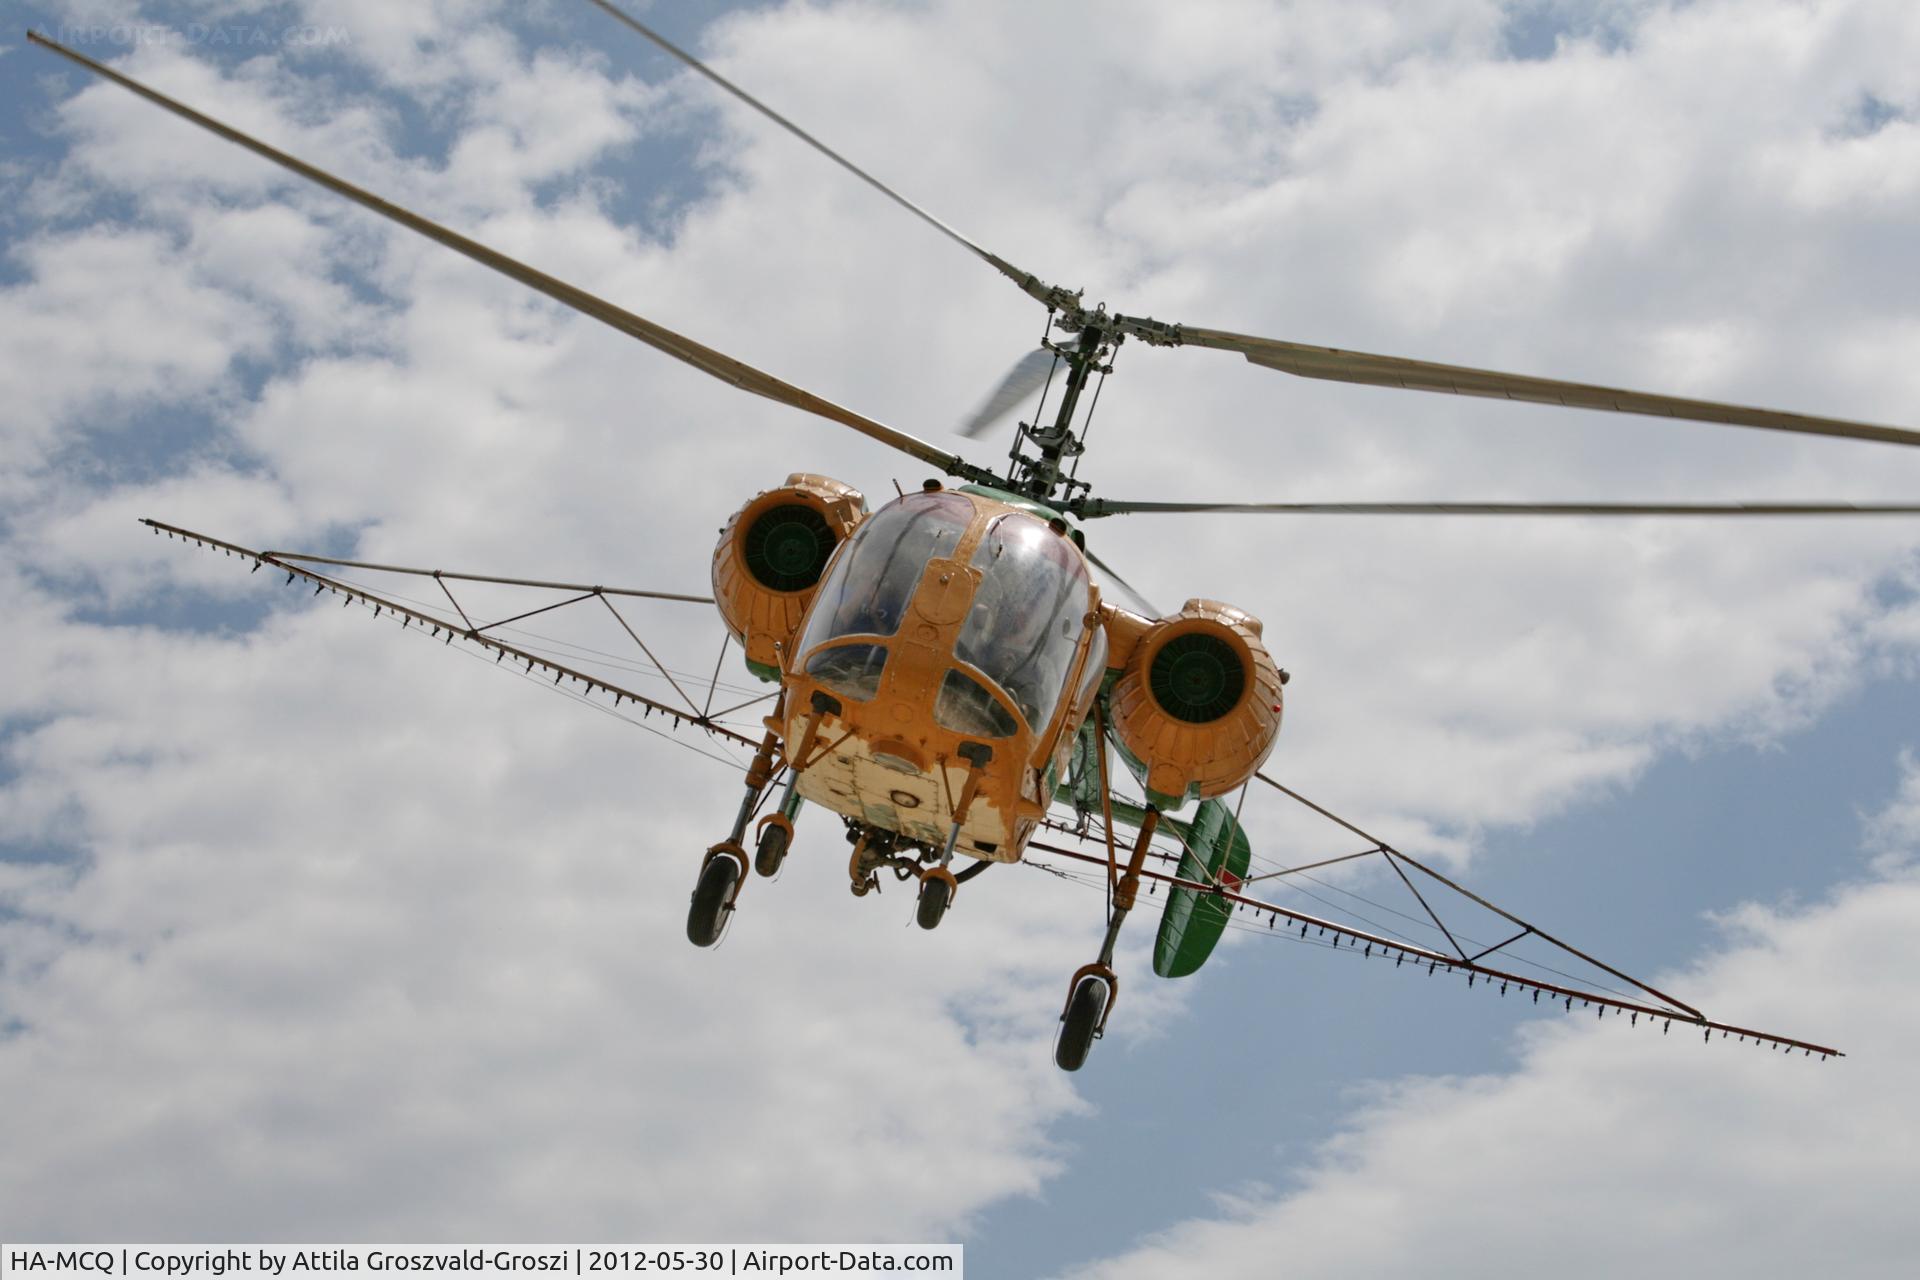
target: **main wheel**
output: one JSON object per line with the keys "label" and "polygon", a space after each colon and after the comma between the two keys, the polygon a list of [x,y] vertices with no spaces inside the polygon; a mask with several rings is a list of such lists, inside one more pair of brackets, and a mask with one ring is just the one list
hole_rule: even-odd
{"label": "main wheel", "polygon": [[928,875],[922,878],[917,903],[916,920],[921,928],[931,930],[939,925],[952,899],[953,885],[944,875]]}
{"label": "main wheel", "polygon": [[712,946],[717,942],[724,928],[733,888],[741,873],[740,865],[733,857],[717,853],[706,862],[692,895],[687,921],[687,937],[694,945],[704,947]]}
{"label": "main wheel", "polygon": [[790,847],[792,835],[791,828],[782,822],[769,822],[760,829],[754,865],[757,873],[764,877],[772,877],[778,872]]}
{"label": "main wheel", "polygon": [[1081,979],[1070,997],[1056,1044],[1055,1059],[1057,1066],[1066,1071],[1077,1071],[1086,1060],[1107,1001],[1107,984],[1098,976],[1090,975]]}

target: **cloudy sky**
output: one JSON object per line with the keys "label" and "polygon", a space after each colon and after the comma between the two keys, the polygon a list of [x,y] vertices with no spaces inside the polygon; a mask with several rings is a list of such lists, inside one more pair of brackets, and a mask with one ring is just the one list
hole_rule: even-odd
{"label": "cloudy sky", "polygon": [[[731,770],[368,617],[145,532],[148,515],[240,542],[456,569],[703,592],[713,532],[744,499],[798,469],[840,476],[876,497],[924,478],[920,463],[708,379],[290,179],[24,43],[29,24],[420,211],[829,398],[939,442],[1041,331],[1036,307],[981,265],[580,3],[100,3],[9,5],[0,114],[0,540],[0,1233],[11,1239],[963,1240],[975,1275],[1271,1274],[1275,1262],[1384,1275],[1498,1271],[1896,1274],[1917,1252],[1920,1105],[1903,1082],[1920,1044],[1920,532],[1909,522],[1692,523],[1116,518],[1088,534],[1156,602],[1219,597],[1253,610],[1293,684],[1273,773],[1550,928],[1724,1019],[1840,1046],[1830,1063],[1554,1015],[1309,947],[1236,935],[1199,978],[1156,983],[1132,940],[1111,1033],[1077,1077],[1053,1069],[1048,1046],[1067,975],[1098,948],[1100,898],[1022,867],[974,881],[938,933],[911,929],[909,895],[847,896],[839,831],[810,812],[782,879],[750,884],[724,946],[697,952],[682,936],[685,893],[738,796]],[[654,4],[649,19],[981,243],[1128,313],[1308,341],[1920,427],[1920,12],[1902,0],[1490,0],[1078,5],[956,0],[907,6]],[[1127,349],[1104,396],[1084,474],[1112,498],[1914,501],[1920,462],[1903,449],[1296,381],[1217,352]],[[710,668],[721,628],[698,607],[645,614],[678,670]],[[1343,851],[1256,796],[1246,821],[1270,857]]]}

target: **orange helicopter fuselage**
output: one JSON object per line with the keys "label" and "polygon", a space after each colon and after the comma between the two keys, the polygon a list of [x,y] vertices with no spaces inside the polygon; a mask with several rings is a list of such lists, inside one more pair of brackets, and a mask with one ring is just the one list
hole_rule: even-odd
{"label": "orange helicopter fuselage", "polygon": [[1097,588],[1064,524],[980,492],[932,489],[906,495],[867,517],[834,553],[793,642],[782,654],[782,735],[800,796],[866,825],[939,849],[962,813],[956,851],[991,861],[1015,862],[1050,803],[1073,741],[1101,685],[1108,647]]}

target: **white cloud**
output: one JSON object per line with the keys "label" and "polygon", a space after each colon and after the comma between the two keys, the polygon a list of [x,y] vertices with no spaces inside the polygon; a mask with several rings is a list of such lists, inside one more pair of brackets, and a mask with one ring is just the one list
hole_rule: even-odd
{"label": "white cloud", "polygon": [[[838,881],[838,834],[815,813],[780,884],[754,884],[727,947],[700,955],[679,940],[680,897],[734,802],[729,778],[334,609],[285,610],[236,635],[132,625],[161,602],[280,601],[261,579],[137,530],[149,514],[260,546],[342,541],[373,559],[697,590],[714,528],[749,494],[800,468],[844,476],[880,499],[924,469],[713,382],[207,142],[113,88],[90,88],[60,108],[66,163],[40,180],[4,308],[8,557],[6,840],[77,849],[76,861],[4,863],[0,1007],[25,1026],[0,1042],[11,1165],[0,1198],[44,1233],[459,1234],[504,1221],[556,1233],[944,1234],[1060,1167],[1047,1127],[1078,1104],[1043,1048],[1065,977],[1094,947],[1098,908],[1035,872],[994,871],[933,937],[905,933],[902,896],[851,905]],[[1549,64],[1498,61],[1501,5],[1140,6],[1094,25],[1069,6],[791,7],[735,15],[691,40],[732,76],[1000,253],[1130,311],[1254,332],[1896,420],[1915,402],[1911,298],[1909,130],[1835,131],[1862,91],[1911,103],[1919,35],[1898,3],[1648,5],[1623,49],[1575,43]],[[1294,680],[1276,769],[1394,840],[1466,859],[1479,826],[1528,822],[1629,782],[1662,752],[1733,734],[1775,736],[1914,652],[1912,614],[1872,593],[1912,555],[1909,527],[1229,522],[1133,517],[1093,528],[1101,552],[1168,607],[1200,594],[1253,607]],[[621,55],[545,48],[501,28],[502,6],[335,4],[304,10],[354,35],[336,54],[385,90],[362,97],[324,56],[292,47],[239,63],[181,44],[132,49],[128,69],[654,319],[921,435],[938,435],[1037,333],[1039,316],[1002,281],[792,144],[677,81],[642,85]],[[1300,382],[1215,353],[1123,349],[1084,470],[1112,497],[1911,497],[1914,463],[1892,451]],[[602,206],[636,139],[711,114],[705,194],[661,232],[617,225]],[[158,408],[196,426],[143,472],[100,476],[69,448],[75,433]],[[1148,1035],[1181,992],[1129,980],[1115,1035]],[[1475,1098],[1498,1082],[1425,1084],[1382,1107]],[[1862,1080],[1867,1030],[1855,1060],[1767,1080]],[[1865,890],[1779,931],[1866,913]],[[1651,1080],[1636,1040],[1593,1059]],[[711,621],[683,638],[691,669],[711,665]],[[1699,1052],[1697,1091],[1745,1059]],[[1541,1064],[1589,1051],[1572,1035],[1538,1042]],[[628,38],[610,23],[586,26],[603,51]]]}
{"label": "white cloud", "polygon": [[1074,1103],[1045,1054],[1057,983],[1087,944],[1042,876],[1013,870],[968,887],[970,927],[945,930],[874,965],[908,919],[910,896],[848,912],[835,823],[807,821],[792,873],[748,888],[741,921],[717,953],[697,953],[680,937],[685,889],[721,815],[663,800],[715,794],[704,765],[663,748],[649,755],[637,790],[632,730],[566,711],[498,676],[443,682],[446,658],[353,610],[289,614],[238,640],[80,629],[37,618],[67,649],[32,681],[39,699],[13,712],[61,714],[11,744],[18,778],[0,815],[8,843],[79,845],[77,863],[9,865],[1,1004],[21,1025],[0,1047],[0,1073],[35,1106],[8,1109],[3,1199],[13,1220],[55,1237],[128,1232],[257,1238],[391,1232],[477,1237],[539,1203],[537,1232],[573,1236],[770,1231],[800,1238],[874,1234],[873,1201],[889,1204],[888,1233],[905,1239],[950,1231],[956,1219],[1051,1170],[1044,1124]]}
{"label": "white cloud", "polygon": [[21,501],[17,478],[37,468],[50,444],[55,426],[88,413],[122,420],[135,406],[217,392],[233,359],[263,353],[261,312],[240,299],[201,287],[189,260],[158,234],[143,230],[87,229],[40,239],[19,253],[33,282],[7,290],[0,304],[9,357],[0,376],[0,391],[9,405],[9,430],[4,445],[10,501]]}

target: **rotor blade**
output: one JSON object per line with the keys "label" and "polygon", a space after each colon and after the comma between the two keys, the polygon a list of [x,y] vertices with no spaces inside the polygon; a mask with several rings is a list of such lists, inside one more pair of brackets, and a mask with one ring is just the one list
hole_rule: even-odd
{"label": "rotor blade", "polygon": [[971,438],[976,438],[1032,393],[1047,382],[1057,357],[1046,348],[1039,348],[1022,357],[1008,372],[1000,383],[975,412],[959,427],[959,434]]}
{"label": "rotor blade", "polygon": [[1141,593],[1096,555],[1092,552],[1083,550],[1088,560],[1109,580],[1136,603],[1146,609],[1146,616],[1150,618],[1159,618],[1162,612]]}
{"label": "rotor blade", "polygon": [[991,265],[1041,304],[1062,309],[1077,302],[1077,295],[1044,282],[988,250],[889,187],[804,130],[608,0],[591,0],[598,8],[811,147],[890,200]]}
{"label": "rotor blade", "polygon": [[1823,503],[1623,504],[1564,503],[1546,504],[1480,502],[1424,503],[1263,503],[1121,501],[1093,498],[1076,505],[1071,511],[1080,518],[1139,513],[1201,513],[1393,515],[1664,517],[1880,516],[1920,514],[1920,505]]}
{"label": "rotor blade", "polygon": [[[1908,429],[1497,372],[1183,326],[1170,327],[1177,343],[1239,352],[1253,363],[1304,377],[1424,391],[1515,400],[1906,445],[1920,445],[1920,431]],[[1169,326],[1156,326],[1163,334]]]}
{"label": "rotor blade", "polygon": [[951,474],[973,474],[958,456],[822,398],[674,332],[444,227],[240,132],[32,30],[28,39],[127,89],[194,124],[576,310],[736,387],[836,422]]}

